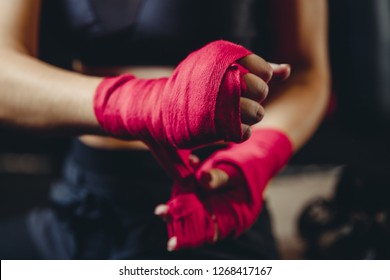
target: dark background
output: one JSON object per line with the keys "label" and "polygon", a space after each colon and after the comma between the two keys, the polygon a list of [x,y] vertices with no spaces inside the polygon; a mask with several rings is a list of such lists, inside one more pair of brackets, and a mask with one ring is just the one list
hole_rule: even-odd
{"label": "dark background", "polygon": [[[331,165],[375,165],[388,166],[390,157],[389,139],[390,111],[390,1],[384,0],[330,0],[329,40],[333,83],[333,95],[327,118],[310,141],[291,161],[291,165],[322,164]],[[29,134],[0,127],[0,219],[19,214],[36,205],[45,205],[49,184],[59,176],[62,162],[70,143],[70,138],[47,137]],[[53,49],[60,50],[67,42],[47,40],[52,32],[50,25],[46,25],[43,18],[42,27],[41,58],[51,63],[66,67],[70,65],[65,51],[61,59],[53,60],[48,50]]]}

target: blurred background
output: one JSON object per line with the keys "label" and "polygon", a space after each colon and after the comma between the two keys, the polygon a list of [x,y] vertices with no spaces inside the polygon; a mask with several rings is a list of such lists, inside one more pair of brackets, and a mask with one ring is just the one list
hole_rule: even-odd
{"label": "blurred background", "polygon": [[[390,259],[390,140],[390,0],[329,0],[329,44],[332,70],[333,88],[332,99],[326,120],[303,150],[296,154],[287,167],[271,183],[266,194],[273,218],[273,225],[283,258],[290,259],[384,259]],[[0,127],[0,220],[24,213],[32,207],[46,205],[49,186],[59,176],[62,163],[71,139],[39,136],[23,133]],[[70,63],[65,51],[63,56],[54,59],[48,49],[60,51],[64,42],[53,40],[53,27],[45,24],[45,17],[41,25],[41,57],[48,62],[68,68]]]}

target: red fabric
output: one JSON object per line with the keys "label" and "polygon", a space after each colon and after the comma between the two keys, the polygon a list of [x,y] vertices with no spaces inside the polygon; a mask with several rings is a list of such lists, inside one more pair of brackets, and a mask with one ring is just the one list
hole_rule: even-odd
{"label": "red fabric", "polygon": [[215,222],[218,226],[220,239],[232,235],[237,235],[252,225],[261,210],[262,194],[267,182],[285,163],[291,154],[291,144],[282,133],[270,130],[255,131],[250,139],[241,145],[233,144],[226,150],[218,152],[206,161],[198,173],[208,167],[220,167],[236,179],[237,184],[228,189],[215,193],[203,191],[198,185],[194,170],[188,164],[188,151],[177,150],[176,148],[190,148],[222,139],[241,143],[242,137],[239,104],[239,99],[245,87],[242,76],[246,71],[234,63],[250,53],[246,48],[224,41],[216,41],[189,55],[176,69],[170,78],[147,80],[128,75],[104,79],[97,88],[94,103],[95,114],[100,124],[108,133],[126,139],[139,139],[147,144],[160,162],[175,179],[172,196],[169,202],[171,218],[168,222],[168,232],[170,237],[174,236],[178,237],[178,248],[198,247],[206,243],[212,243],[215,232]]}
{"label": "red fabric", "polygon": [[232,184],[218,191],[212,192],[202,190],[197,184],[195,179],[175,184],[172,198],[168,203],[173,218],[168,223],[168,229],[169,237],[176,236],[178,241],[177,249],[197,247],[201,245],[213,242],[214,230],[214,222],[218,228],[218,239],[223,239],[229,236],[238,236],[255,222],[262,208],[264,190],[269,180],[286,164],[292,153],[292,145],[288,138],[280,131],[269,129],[256,129],[249,140],[241,144],[232,144],[226,149],[216,152],[207,159],[196,173],[199,181],[202,172],[211,168],[220,168],[229,174]]}
{"label": "red fabric", "polygon": [[220,140],[243,142],[239,106],[239,102],[243,86],[240,70],[234,62],[252,53],[241,46],[225,41],[216,41],[192,53],[178,65],[171,77],[158,79],[138,79],[131,75],[125,75],[104,79],[97,88],[94,101],[95,114],[100,124],[109,134],[126,139],[136,139],[144,141],[151,149],[163,165],[168,161],[175,163],[167,171],[175,177],[185,177],[190,174],[174,148],[190,148]]}

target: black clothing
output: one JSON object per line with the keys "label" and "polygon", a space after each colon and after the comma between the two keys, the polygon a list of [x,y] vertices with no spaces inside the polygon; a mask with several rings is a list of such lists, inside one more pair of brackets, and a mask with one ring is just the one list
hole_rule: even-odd
{"label": "black clothing", "polygon": [[200,248],[170,253],[166,251],[167,232],[165,223],[152,213],[157,204],[165,202],[169,199],[172,182],[157,163],[149,151],[119,151],[97,150],[75,141],[65,165],[63,179],[53,186],[51,192],[52,207],[47,209],[37,209],[31,212],[24,218],[20,218],[8,223],[0,224],[0,259],[14,258],[73,259],[277,259],[278,255],[274,238],[271,233],[270,220],[266,205],[252,228],[236,239],[231,239]]}
{"label": "black clothing", "polygon": [[[52,208],[31,211],[27,217],[18,219],[6,224],[0,224],[0,258],[93,259],[155,259],[166,258],[189,259],[274,259],[279,257],[271,231],[269,216],[265,205],[258,220],[251,229],[238,238],[223,241],[211,246],[172,253],[166,251],[167,232],[165,223],[153,214],[154,206],[169,199],[172,182],[165,174],[148,151],[112,151],[92,149],[76,141],[66,162],[62,180],[54,185],[51,192]],[[259,35],[263,25],[258,19],[263,20],[264,1],[246,0],[69,0],[56,1],[45,0],[43,4],[40,46],[40,56],[49,63],[64,66],[76,58],[91,66],[148,65],[175,65],[191,52],[213,40],[224,39],[239,43],[253,50],[258,50]]]}
{"label": "black clothing", "polygon": [[191,52],[214,40],[223,39],[241,44],[255,52],[261,52],[265,56],[265,42],[260,40],[266,30],[266,18],[263,13],[266,9],[266,1],[262,0],[154,0],[73,0],[51,1],[45,0],[43,10],[42,33],[47,39],[47,43],[57,43],[58,47],[65,48],[74,57],[78,58],[86,64],[92,66],[147,65],[175,65],[182,60]]}

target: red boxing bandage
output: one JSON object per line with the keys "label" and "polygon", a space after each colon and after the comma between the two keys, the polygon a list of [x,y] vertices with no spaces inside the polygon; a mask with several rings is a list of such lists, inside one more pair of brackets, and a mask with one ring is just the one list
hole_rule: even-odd
{"label": "red boxing bandage", "polygon": [[280,131],[269,129],[256,129],[249,140],[241,144],[232,144],[226,149],[216,152],[205,161],[197,172],[198,180],[203,172],[212,168],[218,168],[224,170],[229,176],[231,184],[219,191],[211,192],[199,191],[200,187],[191,182],[186,185],[176,183],[172,200],[168,203],[172,219],[168,223],[169,237],[176,236],[178,241],[177,249],[197,247],[204,244],[212,243],[215,232],[214,226],[217,225],[218,231],[218,239],[223,239],[229,236],[237,236],[254,224],[262,208],[264,190],[269,180],[285,165],[292,154],[292,145],[289,139]]}
{"label": "red boxing bandage", "polygon": [[[239,107],[241,93],[244,87],[241,70],[234,62],[252,53],[241,46],[225,41],[216,41],[192,53],[178,65],[170,78],[152,79],[138,79],[131,75],[125,75],[104,79],[97,88],[94,100],[94,107],[96,118],[107,133],[125,139],[137,139],[145,142],[155,154],[160,162],[164,163],[168,160],[176,161],[178,157],[173,150],[166,147],[185,148],[190,148],[220,140],[243,142]],[[177,174],[172,174],[172,170],[167,170],[172,176]],[[189,174],[179,174],[181,178]]]}

